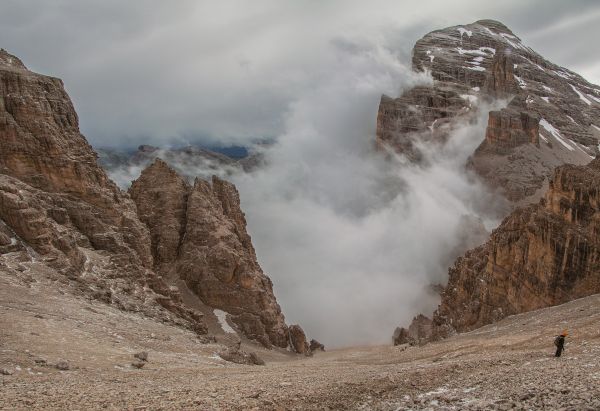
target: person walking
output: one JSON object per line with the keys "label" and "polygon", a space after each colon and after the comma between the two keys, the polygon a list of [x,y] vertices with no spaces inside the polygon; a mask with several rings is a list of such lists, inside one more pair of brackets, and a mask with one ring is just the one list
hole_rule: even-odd
{"label": "person walking", "polygon": [[555,357],[560,357],[562,353],[563,349],[564,351],[565,338],[568,334],[566,330],[565,330],[559,335],[555,337],[554,343],[556,347],[556,350]]}

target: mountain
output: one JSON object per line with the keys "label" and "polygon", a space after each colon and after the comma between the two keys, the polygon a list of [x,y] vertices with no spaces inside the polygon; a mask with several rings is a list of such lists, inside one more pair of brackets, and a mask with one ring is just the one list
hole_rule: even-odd
{"label": "mountain", "polygon": [[[502,23],[491,20],[481,20],[471,24],[433,31],[416,42],[413,51],[412,65],[414,71],[428,71],[433,79],[433,85],[412,88],[397,98],[382,96],[377,119],[377,141],[380,146],[389,146],[416,162],[422,160],[416,141],[423,140],[445,141],[451,131],[473,120],[481,110],[488,111],[488,125],[482,143],[472,155],[468,165],[491,187],[499,191],[514,204],[526,204],[536,202],[543,194],[554,168],[565,163],[586,164],[599,153],[600,127],[600,87],[589,83],[580,76],[547,60],[526,45]],[[505,100],[507,105],[499,110],[489,110],[489,106],[497,100]]]}
{"label": "mountain", "polygon": [[[237,191],[233,185],[216,177],[210,182],[198,178],[192,188],[162,161],[157,161],[144,172],[129,194],[121,191],[98,164],[96,154],[79,130],[77,114],[61,80],[29,71],[19,59],[2,49],[0,55],[0,220],[0,267],[17,276],[26,271],[31,282],[51,278],[67,286],[66,299],[81,295],[133,312],[188,328],[203,336],[209,331],[208,323],[217,322],[227,329],[227,316],[231,319],[240,334],[268,346],[293,347],[293,335],[289,332],[273,293],[271,280],[260,269],[248,234]],[[225,163],[224,155],[201,153]],[[142,146],[142,152],[155,150]],[[226,310],[222,314],[212,309]]]}
{"label": "mountain", "polygon": [[[394,343],[420,343],[475,329],[510,315],[558,304],[600,292],[600,200],[600,158],[593,159],[599,154],[600,126],[600,87],[591,84],[575,73],[551,63],[522,43],[507,27],[496,21],[482,20],[468,25],[451,27],[429,33],[417,42],[413,51],[413,69],[431,71],[433,85],[415,87],[396,99],[383,96],[379,109],[377,133],[379,145],[391,147],[415,162],[422,161],[418,140],[445,141],[452,133],[487,109],[488,124],[483,140],[466,165],[491,187],[499,190],[515,207],[484,244],[468,251],[450,267],[448,284],[441,291],[441,303],[431,319],[422,315],[416,316],[408,329],[398,328],[394,334]],[[503,98],[508,104],[499,110],[489,110],[490,105]]]}
{"label": "mountain", "polygon": [[442,294],[442,301],[433,318],[433,335],[443,337],[457,331],[465,331],[473,329],[513,314],[559,304],[600,292],[600,157],[586,166],[565,165],[557,168],[550,182],[550,188],[539,203],[518,209],[511,213],[492,234],[490,240],[459,258],[449,272],[449,281]]}
{"label": "mountain", "polygon": [[279,306],[273,293],[271,280],[264,274],[258,263],[251,239],[246,230],[246,220],[240,208],[239,195],[234,185],[214,176],[210,182],[197,177],[191,186],[162,160],[156,159],[132,184],[129,193],[137,205],[140,218],[150,228],[155,269],[166,278],[183,279],[186,285],[207,305],[224,310],[230,314],[232,321],[238,325],[246,335],[268,346],[286,347],[289,341],[288,330]]}
{"label": "mountain", "polygon": [[96,155],[79,131],[78,118],[71,101],[65,91],[61,80],[28,71],[18,58],[0,49],[0,203],[0,226],[4,236],[3,245],[13,247],[3,250],[2,260],[15,258],[11,251],[17,251],[19,260],[28,260],[48,266],[57,275],[72,281],[80,292],[132,311],[138,311],[194,328],[201,334],[207,331],[200,314],[183,306],[178,296],[152,270],[152,261],[148,229],[138,219],[135,205],[127,195],[119,190],[96,163]]}

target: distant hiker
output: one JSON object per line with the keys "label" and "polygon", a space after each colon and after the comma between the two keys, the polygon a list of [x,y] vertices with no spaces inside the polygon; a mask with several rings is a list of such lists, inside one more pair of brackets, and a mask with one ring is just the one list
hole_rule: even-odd
{"label": "distant hiker", "polygon": [[555,357],[560,357],[562,353],[563,349],[564,351],[565,338],[568,334],[566,330],[559,335],[555,337],[554,343],[556,347],[556,350]]}

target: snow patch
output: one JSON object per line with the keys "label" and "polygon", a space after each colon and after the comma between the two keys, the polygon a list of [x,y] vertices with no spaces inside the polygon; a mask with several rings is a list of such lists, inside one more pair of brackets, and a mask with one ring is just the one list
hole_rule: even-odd
{"label": "snow patch", "polygon": [[492,30],[487,27],[483,27],[486,32],[487,32],[491,35],[493,36],[497,36],[497,33],[493,32]]}
{"label": "snow patch", "polygon": [[460,47],[455,48],[455,50],[459,52],[458,53],[462,55],[465,54],[474,54],[484,56],[488,56],[486,55],[490,54],[494,55],[496,51],[494,48],[488,47],[481,47],[478,49],[467,50]]}
{"label": "snow patch", "polygon": [[232,333],[236,334],[236,331],[227,323],[226,319],[227,313],[223,311],[218,309],[214,309],[214,313],[217,318],[220,325],[223,331],[227,333]]}
{"label": "snow patch", "polygon": [[578,94],[579,98],[587,104],[590,105],[592,104],[590,100],[586,98],[584,94],[579,91],[576,87],[571,84],[569,84],[572,89]]}
{"label": "snow patch", "polygon": [[[505,33],[500,33],[500,34],[507,43],[511,46],[516,49],[520,49],[527,50],[518,40],[516,37]],[[517,43],[511,41],[511,39],[516,40],[517,40]]]}
{"label": "snow patch", "polygon": [[478,92],[480,91],[480,87],[472,87],[472,90]]}
{"label": "snow patch", "polygon": [[549,104],[550,103],[549,101],[549,97],[541,97],[541,99],[542,99],[547,103]]}
{"label": "snow patch", "polygon": [[600,131],[600,127],[597,126],[593,124],[591,124],[592,127],[599,131]]}
{"label": "snow patch", "polygon": [[534,102],[533,96],[532,98],[529,94],[526,99],[526,104],[530,104]]}
{"label": "snow patch", "polygon": [[485,71],[487,70],[483,67],[479,66],[469,67],[463,66],[463,68],[464,68],[476,71]]}
{"label": "snow patch", "polygon": [[526,86],[526,82],[520,77],[516,75],[513,75],[515,79],[516,79],[518,83],[521,88],[525,88]]}
{"label": "snow patch", "polygon": [[514,64],[513,67],[513,69],[516,69],[518,66],[518,64]]}
{"label": "snow patch", "polygon": [[472,35],[472,31],[466,29],[462,27],[459,27],[457,30],[460,32],[461,40],[464,34],[467,34],[468,37],[471,37]]}
{"label": "snow patch", "polygon": [[571,116],[567,115],[567,119],[568,117],[574,124],[578,124]]}
{"label": "snow patch", "polygon": [[436,123],[438,120],[439,119],[435,119],[429,127],[428,125],[428,127],[433,134],[434,128],[434,127]]}
{"label": "snow patch", "polygon": [[548,139],[546,138],[540,133],[539,136],[544,142],[548,143]]}
{"label": "snow patch", "polygon": [[567,73],[560,71],[553,70],[554,73],[560,77],[565,79],[570,80],[570,78],[571,76]]}
{"label": "snow patch", "polygon": [[542,118],[539,123],[540,125],[565,147],[570,151],[574,151],[575,149],[564,140],[559,131],[546,120]]}
{"label": "snow patch", "polygon": [[471,104],[476,102],[478,98],[476,98],[478,97],[473,95],[467,94],[462,94],[459,96],[465,100],[469,101]]}
{"label": "snow patch", "polygon": [[545,85],[542,85],[543,89],[548,92],[553,93],[554,91],[553,89]]}
{"label": "snow patch", "polygon": [[588,98],[589,97],[590,98],[598,103],[600,103],[600,98],[597,98],[597,97],[590,94],[586,94]]}

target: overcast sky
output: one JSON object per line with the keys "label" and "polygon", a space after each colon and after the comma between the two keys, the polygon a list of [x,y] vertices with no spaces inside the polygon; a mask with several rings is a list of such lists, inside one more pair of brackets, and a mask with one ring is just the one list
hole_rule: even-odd
{"label": "overcast sky", "polygon": [[431,30],[487,18],[501,20],[528,45],[552,61],[576,71],[592,82],[600,85],[600,57],[597,42],[600,37],[600,1],[506,1],[498,2],[468,1],[289,1],[273,0],[233,1],[41,0],[3,0],[0,4],[0,46],[19,57],[33,70],[62,78],[79,114],[83,133],[96,146],[134,146],[141,143],[182,144],[187,142],[242,143],[252,138],[275,137],[282,132],[284,119],[297,95],[319,89],[323,82],[331,79],[329,71],[340,68],[339,59],[348,54],[335,52],[341,49],[359,49],[366,42],[388,49],[401,64],[409,65],[410,51],[415,41]]}

